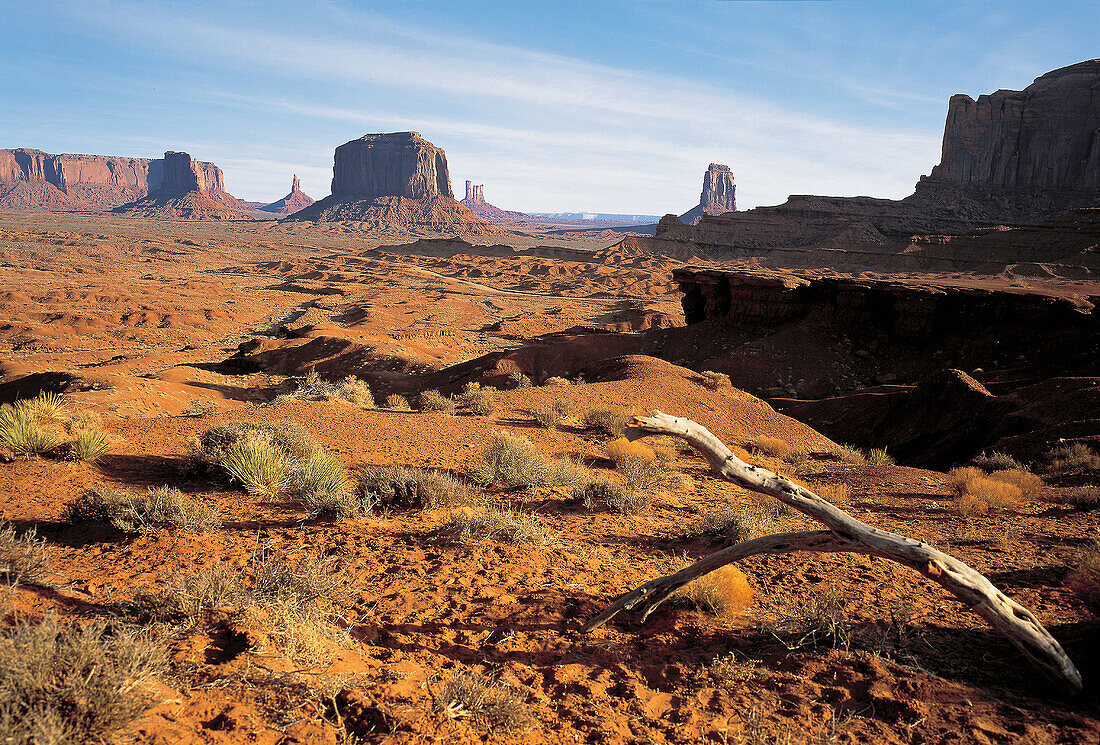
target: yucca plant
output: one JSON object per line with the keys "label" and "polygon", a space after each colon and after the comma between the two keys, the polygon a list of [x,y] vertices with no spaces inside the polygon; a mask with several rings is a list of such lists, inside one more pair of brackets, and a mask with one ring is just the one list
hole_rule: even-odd
{"label": "yucca plant", "polygon": [[340,494],[348,491],[350,487],[348,476],[343,464],[331,454],[323,450],[317,450],[306,460],[302,463],[293,476],[295,490],[300,497],[324,493],[329,494]]}
{"label": "yucca plant", "polygon": [[109,442],[106,434],[99,430],[85,430],[78,432],[72,441],[68,445],[68,459],[76,461],[93,462],[106,452],[109,446]]}
{"label": "yucca plant", "polygon": [[284,451],[273,444],[269,438],[253,437],[242,441],[228,451],[220,462],[230,477],[242,484],[250,494],[264,494],[277,492],[286,486],[289,477],[287,457]]}
{"label": "yucca plant", "polygon": [[0,408],[0,448],[6,449],[19,456],[26,456],[48,452],[61,445],[61,435],[55,431],[42,428],[39,424],[33,408],[24,402],[18,402],[14,405],[5,405]]}

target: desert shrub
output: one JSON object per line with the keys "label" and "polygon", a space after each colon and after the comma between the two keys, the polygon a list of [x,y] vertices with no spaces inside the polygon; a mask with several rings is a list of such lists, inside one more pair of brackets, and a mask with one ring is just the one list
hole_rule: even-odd
{"label": "desert shrub", "polygon": [[551,402],[544,403],[538,406],[531,411],[533,417],[542,427],[551,428],[558,426],[568,416],[572,413],[572,407],[568,402],[558,396]]}
{"label": "desert shrub", "polygon": [[634,455],[630,455],[621,459],[616,465],[616,470],[624,479],[630,489],[651,492],[657,491],[667,486],[672,474],[671,462],[666,458],[658,456],[651,460]]}
{"label": "desert shrub", "polygon": [[845,649],[850,646],[852,639],[852,623],[843,600],[835,587],[830,585],[820,589],[816,588],[797,595],[784,597],[778,604],[778,616],[768,627],[773,633],[782,638],[792,648],[831,646]]}
{"label": "desert shrub", "polygon": [[479,415],[490,415],[496,410],[496,396],[497,390],[491,386],[481,386],[473,381],[465,385],[459,401],[473,413]]}
{"label": "desert shrub", "polygon": [[229,450],[221,460],[220,464],[232,479],[240,483],[249,494],[270,494],[279,492],[287,485],[290,478],[289,464],[286,452],[277,446],[269,439],[262,437],[255,437],[244,440]]}
{"label": "desert shrub", "polygon": [[1037,496],[1045,485],[1042,478],[1024,469],[1013,468],[991,472],[989,478],[1016,486],[1024,498],[1033,498]]}
{"label": "desert shrub", "polygon": [[582,501],[585,506],[591,508],[601,503],[614,511],[625,513],[636,513],[648,507],[652,502],[652,492],[639,489],[633,489],[626,485],[616,482],[604,480],[599,480],[577,486],[573,492],[574,498]]}
{"label": "desert shrub", "polygon": [[526,438],[498,432],[483,453],[481,462],[471,471],[470,476],[475,483],[486,485],[494,483],[514,487],[530,487],[543,485],[548,479],[550,472],[550,465],[545,456]]}
{"label": "desert shrub", "polygon": [[953,504],[953,508],[958,514],[969,517],[985,514],[989,510],[990,504],[969,492],[965,492],[957,498]]}
{"label": "desert shrub", "polygon": [[422,411],[440,411],[446,413],[454,413],[456,406],[454,400],[449,397],[443,396],[438,390],[428,390],[421,393],[419,397],[419,406]]}
{"label": "desert shrub", "polygon": [[281,451],[287,458],[300,459],[306,458],[321,447],[314,437],[305,428],[290,422],[282,422],[277,424],[263,425],[247,422],[230,422],[210,428],[191,443],[196,456],[202,461],[211,465],[220,465],[230,451],[243,443],[254,440],[268,440]]}
{"label": "desert shrub", "polygon": [[395,410],[412,410],[409,402],[405,397],[398,394],[389,394],[385,399],[384,404],[384,408]]}
{"label": "desert shrub", "polygon": [[733,386],[729,375],[713,371],[702,371],[700,375],[702,385],[709,390],[716,391],[722,388],[729,388]]}
{"label": "desert shrub", "polygon": [[605,443],[605,451],[609,459],[617,464],[628,458],[638,458],[648,461],[654,461],[657,456],[654,450],[643,441],[631,441],[624,438],[619,438]]}
{"label": "desert shrub", "polygon": [[532,381],[530,377],[521,371],[512,371],[507,377],[513,388],[525,388],[532,387]]}
{"label": "desert shrub", "polygon": [[339,396],[344,400],[364,408],[371,408],[375,406],[375,399],[367,383],[359,379],[355,376],[346,376],[341,382],[339,388]]}
{"label": "desert shrub", "polygon": [[863,465],[867,463],[866,455],[859,449],[845,444],[834,444],[826,450],[824,454],[836,460],[857,465]]}
{"label": "desert shrub", "polygon": [[962,466],[951,469],[946,475],[947,480],[957,494],[961,495],[965,490],[965,485],[968,480],[985,477],[985,473],[979,468],[968,466]]}
{"label": "desert shrub", "polygon": [[22,402],[36,420],[43,423],[60,424],[67,418],[64,413],[66,403],[63,396],[57,393],[49,393],[43,391],[36,397]]}
{"label": "desert shrub", "polygon": [[324,498],[322,495],[340,495],[348,492],[350,487],[347,473],[342,463],[331,454],[326,451],[319,449],[310,454],[304,461],[300,461],[290,473],[288,484],[292,489],[296,497],[306,500]]}
{"label": "desert shrub", "polygon": [[149,488],[144,495],[105,487],[100,487],[88,490],[67,504],[62,517],[71,524],[94,523],[108,524],[126,533],[144,533],[169,528],[204,533],[219,529],[221,524],[216,511],[205,505],[187,499],[178,488],[164,486]]}
{"label": "desert shrub", "polygon": [[592,481],[593,473],[579,461],[569,457],[564,457],[559,459],[551,460],[548,474],[544,486],[572,489]]}
{"label": "desert shrub", "polygon": [[873,448],[866,451],[865,455],[866,461],[869,465],[881,466],[894,465],[897,461],[888,453],[886,448]]}
{"label": "desert shrub", "polygon": [[510,544],[528,543],[538,545],[549,545],[557,543],[557,535],[549,532],[533,514],[497,506],[486,506],[456,510],[442,527],[443,532],[459,543],[474,543],[488,539]]}
{"label": "desert shrub", "polygon": [[212,402],[196,398],[192,398],[187,405],[181,412],[182,416],[199,418],[216,414],[218,410],[216,405]]}
{"label": "desert shrub", "polygon": [[567,387],[571,385],[571,382],[566,378],[558,376],[553,376],[546,379],[543,384],[544,386],[561,387]]}
{"label": "desert shrub", "polygon": [[1100,615],[1100,543],[1084,551],[1079,555],[1077,565],[1067,577],[1067,584],[1074,593],[1089,609],[1095,615]]}
{"label": "desert shrub", "polygon": [[1086,444],[1078,442],[1073,444],[1060,446],[1050,451],[1049,455],[1050,461],[1050,471],[1055,474],[1060,475],[1096,471],[1100,471],[1100,455]]}
{"label": "desert shrub", "polygon": [[[958,496],[954,506],[957,512],[964,515],[982,514],[990,508],[1005,508],[1014,506],[1020,501],[1022,494],[1021,488],[1009,480],[1003,480],[986,475],[982,470],[974,467],[959,467],[951,470],[947,476]],[[1011,475],[1008,479],[1017,478]]]}
{"label": "desert shrub", "polygon": [[750,441],[749,447],[752,451],[773,457],[781,458],[791,453],[795,449],[783,439],[769,436],[759,436]]}
{"label": "desert shrub", "polygon": [[104,432],[97,430],[84,430],[77,433],[74,439],[67,444],[67,457],[71,460],[77,461],[94,462],[109,449],[108,437]]}
{"label": "desert shrub", "polygon": [[618,406],[598,407],[590,409],[586,412],[582,420],[583,427],[590,429],[599,429],[612,437],[621,437],[625,429],[630,423],[633,417],[626,408]]}
{"label": "desert shrub", "polygon": [[48,453],[61,445],[63,441],[61,434],[55,430],[43,427],[34,407],[24,400],[12,404],[0,405],[0,448],[5,449],[18,456],[26,456]]}
{"label": "desert shrub", "polygon": [[725,565],[707,574],[697,578],[679,589],[676,594],[694,606],[719,616],[726,616],[747,609],[752,602],[752,591],[744,574],[733,565]]}
{"label": "desert shrub", "polygon": [[365,466],[359,470],[359,501],[365,511],[413,508],[426,509],[475,504],[481,501],[481,496],[462,481],[445,472],[397,466]]}
{"label": "desert shrub", "polygon": [[[710,677],[723,686],[732,686],[763,677],[763,673],[752,659],[740,659],[736,652],[731,652],[726,655],[715,657],[707,668]],[[750,745],[746,741],[744,745]]]}
{"label": "desert shrub", "polygon": [[337,385],[322,379],[315,369],[310,369],[305,376],[295,378],[294,381],[297,387],[292,396],[302,400],[331,400],[339,397],[339,391]]}
{"label": "desert shrub", "polygon": [[982,453],[973,457],[970,461],[971,465],[986,471],[1013,470],[1018,470],[1027,471],[1026,467],[1021,463],[1010,455],[996,451],[991,451],[987,452],[983,451]]}
{"label": "desert shrub", "polygon": [[145,711],[153,702],[149,692],[152,683],[167,667],[166,648],[152,637],[120,626],[96,622],[62,627],[55,616],[36,623],[22,623],[3,631],[0,637],[0,730],[5,736],[4,742],[16,745],[72,745],[101,741]]}
{"label": "desert shrub", "polygon": [[703,514],[692,523],[686,526],[684,534],[686,538],[697,538],[702,537],[719,538],[732,543],[738,543],[766,533],[773,522],[775,517],[760,509],[733,509],[728,508],[715,510]]}
{"label": "desert shrub", "polygon": [[431,691],[434,710],[454,719],[467,718],[483,726],[491,732],[510,733],[524,729],[528,721],[523,696],[513,687],[498,680],[488,678],[476,672],[458,672],[443,681],[438,692]]}
{"label": "desert shrub", "polygon": [[45,539],[39,538],[34,528],[19,535],[12,525],[0,530],[0,573],[8,585],[15,586],[21,583],[37,584],[43,582],[48,573],[49,557]]}
{"label": "desert shrub", "polygon": [[190,574],[173,576],[160,591],[152,593],[140,593],[130,602],[122,605],[141,622],[179,623],[198,620],[204,615],[217,609],[241,604],[246,592],[243,580],[238,572],[218,560],[200,570]]}

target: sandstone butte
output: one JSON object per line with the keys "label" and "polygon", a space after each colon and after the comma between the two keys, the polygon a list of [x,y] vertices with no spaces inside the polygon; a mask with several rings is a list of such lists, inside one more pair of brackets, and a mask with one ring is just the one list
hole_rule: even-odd
{"label": "sandstone butte", "polygon": [[312,221],[316,222],[349,221],[359,223],[363,229],[381,232],[414,233],[421,231],[457,235],[506,235],[505,231],[480,217],[454,199],[445,152],[425,139],[417,132],[368,134],[339,146],[335,150],[331,195],[286,218],[293,221]]}
{"label": "sandstone butte", "polygon": [[711,163],[704,175],[699,205],[680,216],[680,220],[687,225],[694,225],[705,215],[718,215],[736,211],[736,186],[734,177],[729,166]]}
{"label": "sandstone butte", "polygon": [[505,220],[514,220],[524,218],[525,214],[521,212],[504,210],[487,202],[484,196],[484,185],[476,185],[470,180],[465,180],[466,194],[461,204],[480,216],[492,221]]}
{"label": "sandstone butte", "polygon": [[313,204],[316,201],[301,190],[299,178],[294,173],[290,192],[279,200],[258,208],[263,211],[287,215],[292,214]]}
{"label": "sandstone butte", "polygon": [[[93,155],[50,154],[34,149],[19,148],[0,150],[0,209],[34,209],[83,211],[112,209],[145,196],[161,187],[165,177],[165,160]],[[241,202],[226,192],[223,173],[215,164],[200,161],[195,164],[201,172],[208,196],[232,209],[241,209]]]}
{"label": "sandstone butte", "polygon": [[169,151],[164,156],[163,176],[160,186],[143,197],[115,208],[113,213],[157,219],[248,220],[254,219],[243,211],[243,205],[229,206],[219,196],[223,194],[216,181],[212,190],[207,183],[203,168],[186,153]]}

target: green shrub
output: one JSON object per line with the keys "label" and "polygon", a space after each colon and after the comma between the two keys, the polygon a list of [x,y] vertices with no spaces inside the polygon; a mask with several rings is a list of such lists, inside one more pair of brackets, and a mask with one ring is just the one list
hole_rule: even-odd
{"label": "green shrub", "polygon": [[350,488],[349,480],[343,464],[331,454],[319,448],[292,470],[289,481],[295,495],[302,499],[315,498],[322,494],[334,495],[348,492]]}
{"label": "green shrub", "polygon": [[43,428],[40,424],[35,408],[27,402],[20,401],[12,405],[6,404],[0,407],[0,448],[8,450],[16,456],[26,456],[48,453],[61,445],[63,440],[58,431]]}
{"label": "green shrub", "polygon": [[68,459],[76,461],[94,462],[108,450],[109,446],[108,436],[103,432],[98,430],[86,430],[78,432],[73,440],[68,443]]}
{"label": "green shrub", "polygon": [[511,487],[533,487],[545,484],[550,476],[551,468],[545,456],[526,438],[498,432],[482,455],[482,460],[469,475],[475,483],[486,485],[495,483]]}
{"label": "green shrub", "polygon": [[896,463],[895,459],[889,454],[885,448],[875,448],[866,451],[866,459],[868,464],[877,466],[892,465]]}
{"label": "green shrub", "polygon": [[599,407],[590,409],[584,416],[582,422],[585,427],[591,429],[599,429],[612,437],[619,437],[632,420],[632,416],[627,409],[617,406]]}
{"label": "green shrub", "polygon": [[450,414],[454,414],[456,407],[456,403],[452,398],[444,396],[436,390],[428,390],[421,393],[419,399],[420,409],[424,411],[439,411]]}
{"label": "green shrub", "polygon": [[228,451],[220,463],[231,478],[242,485],[249,494],[273,494],[282,490],[288,483],[291,476],[286,452],[274,444],[270,439],[258,437],[242,441]]}

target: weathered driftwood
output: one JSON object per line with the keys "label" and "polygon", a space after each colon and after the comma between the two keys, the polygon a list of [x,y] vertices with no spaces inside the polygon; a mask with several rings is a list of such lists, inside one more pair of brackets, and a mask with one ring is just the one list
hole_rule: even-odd
{"label": "weathered driftwood", "polygon": [[762,537],[724,548],[675,573],[651,580],[622,596],[583,627],[586,632],[600,626],[620,612],[640,605],[643,620],[676,589],[719,567],[753,555],[790,553],[795,551],[859,553],[886,558],[912,568],[947,589],[1009,639],[1040,669],[1075,692],[1082,688],[1081,675],[1054,638],[1031,612],[1006,596],[983,575],[962,562],[922,542],[884,531],[862,522],[803,487],[782,476],[740,460],[713,434],[694,421],[655,412],[636,419],[625,435],[632,440],[648,435],[667,435],[681,438],[703,454],[720,476],[751,490],[770,495],[830,528],[826,531],[787,533]]}

